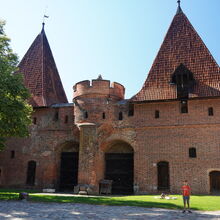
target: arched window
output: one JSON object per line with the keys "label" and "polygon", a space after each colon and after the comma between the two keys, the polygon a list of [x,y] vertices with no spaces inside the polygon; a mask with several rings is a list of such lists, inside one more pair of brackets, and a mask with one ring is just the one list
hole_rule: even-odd
{"label": "arched window", "polygon": [[196,148],[189,148],[189,157],[192,158],[196,158],[197,156],[196,152]]}
{"label": "arched window", "polygon": [[33,186],[35,183],[36,166],[36,162],[34,161],[29,161],[28,164],[27,171],[27,175],[26,184],[29,185]]}

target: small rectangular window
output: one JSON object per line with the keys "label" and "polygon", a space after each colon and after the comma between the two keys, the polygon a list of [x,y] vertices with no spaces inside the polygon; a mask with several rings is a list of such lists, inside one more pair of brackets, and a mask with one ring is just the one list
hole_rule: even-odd
{"label": "small rectangular window", "polygon": [[160,114],[159,110],[156,110],[155,113],[155,117],[156,119],[160,117]]}
{"label": "small rectangular window", "polygon": [[15,158],[15,151],[13,151],[15,150],[11,151],[11,159]]}
{"label": "small rectangular window", "polygon": [[209,107],[208,110],[208,114],[209,116],[213,116],[214,114],[213,107]]}
{"label": "small rectangular window", "polygon": [[123,113],[121,112],[119,112],[119,115],[118,120],[123,120]]}
{"label": "small rectangular window", "polygon": [[186,100],[182,100],[180,103],[180,106],[181,110],[180,108],[181,112],[182,113],[188,113],[188,102]]}
{"label": "small rectangular window", "polygon": [[128,111],[128,116],[134,116],[134,104],[129,104]]}
{"label": "small rectangular window", "polygon": [[67,116],[66,114],[64,123],[66,123],[67,125],[68,121],[68,114]]}
{"label": "small rectangular window", "polygon": [[54,117],[54,121],[58,121],[59,119],[59,113],[60,112],[56,111]]}
{"label": "small rectangular window", "polygon": [[33,124],[37,124],[37,118],[35,116],[33,119]]}
{"label": "small rectangular window", "polygon": [[192,158],[196,158],[197,157],[196,152],[196,148],[189,148],[189,157]]}
{"label": "small rectangular window", "polygon": [[84,113],[84,118],[87,119],[88,117],[88,112],[86,110]]}
{"label": "small rectangular window", "polygon": [[102,119],[105,119],[106,117],[105,112],[103,112],[102,115]]}

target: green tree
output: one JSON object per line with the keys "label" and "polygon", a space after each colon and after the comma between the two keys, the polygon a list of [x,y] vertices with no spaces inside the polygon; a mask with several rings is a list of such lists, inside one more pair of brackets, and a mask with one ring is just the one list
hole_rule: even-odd
{"label": "green tree", "polygon": [[5,35],[4,28],[5,22],[0,20],[0,150],[4,148],[6,138],[11,137],[24,137],[28,135],[28,126],[31,122],[31,118],[32,108],[27,102],[29,95],[28,91],[23,84],[23,80],[22,75],[17,73],[18,69],[17,67],[18,63],[18,58],[16,54],[12,50],[10,47],[10,39]]}

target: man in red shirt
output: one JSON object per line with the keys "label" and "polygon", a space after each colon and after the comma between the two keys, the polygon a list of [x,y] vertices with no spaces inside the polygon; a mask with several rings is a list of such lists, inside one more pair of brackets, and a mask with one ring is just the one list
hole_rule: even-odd
{"label": "man in red shirt", "polygon": [[188,206],[188,212],[191,213],[190,208],[190,199],[191,189],[188,184],[187,180],[185,180],[183,185],[182,188],[183,199],[184,205],[184,207],[183,214],[186,210],[186,202]]}

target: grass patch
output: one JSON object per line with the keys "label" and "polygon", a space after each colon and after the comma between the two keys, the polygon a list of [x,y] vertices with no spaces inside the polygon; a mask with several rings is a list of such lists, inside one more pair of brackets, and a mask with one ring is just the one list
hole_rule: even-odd
{"label": "grass patch", "polygon": [[15,189],[17,190],[11,189],[0,189],[0,200],[18,200],[19,194],[21,192],[35,193],[39,193],[39,190],[35,190],[19,189]]}
{"label": "grass patch", "polygon": [[[41,195],[37,194],[36,195],[37,191],[29,190],[6,190],[0,189],[0,200],[17,200],[19,193],[24,191],[30,193],[30,201],[37,202],[45,202],[68,203],[77,203],[94,204],[99,205],[132,206],[154,208],[178,209],[180,209],[183,207],[182,196],[178,195],[174,195],[178,200],[168,200],[156,199],[154,195],[132,196],[123,196],[113,197],[109,196],[85,197],[80,196],[78,197],[74,196],[74,197],[69,196]],[[192,195],[191,198],[191,208],[195,210],[212,211],[220,210],[220,196],[200,196]]]}

